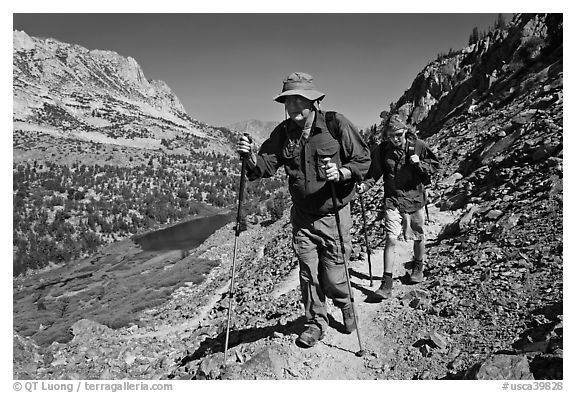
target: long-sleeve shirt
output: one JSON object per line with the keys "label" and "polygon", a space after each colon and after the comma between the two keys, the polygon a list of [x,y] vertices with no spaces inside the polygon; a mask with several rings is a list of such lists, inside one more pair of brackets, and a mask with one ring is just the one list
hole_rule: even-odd
{"label": "long-sleeve shirt", "polygon": [[370,165],[370,153],[367,145],[360,135],[357,129],[347,118],[340,114],[335,113],[335,121],[340,130],[340,141],[336,140],[328,130],[323,112],[318,110],[308,138],[301,138],[302,128],[292,120],[288,119],[279,124],[272,132],[270,136],[262,145],[259,151],[255,168],[248,169],[247,174],[249,180],[271,176],[283,165],[288,176],[289,190],[294,204],[303,211],[313,215],[325,215],[333,212],[333,206],[331,196],[331,190],[326,178],[323,159],[328,158],[340,167],[344,167],[350,170],[352,178],[335,183],[338,209],[342,208],[352,199],[355,189],[355,182],[361,181],[366,174]]}
{"label": "long-sleeve shirt", "polygon": [[381,143],[372,151],[370,168],[364,182],[370,188],[384,175],[384,187],[386,208],[398,208],[400,212],[411,213],[423,207],[427,202],[424,181],[439,169],[439,160],[423,140],[417,139],[414,142],[414,154],[419,155],[419,163],[413,164],[409,162],[408,140],[404,148],[397,148],[391,142],[385,141]]}

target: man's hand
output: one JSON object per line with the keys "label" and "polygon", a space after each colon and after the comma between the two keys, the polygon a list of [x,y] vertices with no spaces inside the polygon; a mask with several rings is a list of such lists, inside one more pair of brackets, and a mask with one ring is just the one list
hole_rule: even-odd
{"label": "man's hand", "polygon": [[419,156],[415,154],[411,156],[410,157],[409,159],[412,164],[418,164],[420,162],[419,157]]}
{"label": "man's hand", "polygon": [[359,194],[362,194],[368,190],[370,188],[364,183],[357,183],[356,185],[356,189]]}
{"label": "man's hand", "polygon": [[251,164],[256,165],[256,155],[253,151],[255,148],[255,143],[250,140],[248,136],[242,135],[240,139],[237,144],[236,149],[240,156],[247,155]]}
{"label": "man's hand", "polygon": [[324,163],[323,167],[326,171],[327,181],[332,181],[336,182],[339,181],[340,177],[340,171],[339,171],[336,163],[330,162],[330,158],[326,158],[322,159]]}

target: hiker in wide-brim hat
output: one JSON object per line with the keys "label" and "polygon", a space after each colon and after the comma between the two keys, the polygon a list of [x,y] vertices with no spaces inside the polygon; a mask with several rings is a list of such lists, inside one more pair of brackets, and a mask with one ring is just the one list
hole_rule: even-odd
{"label": "hiker in wide-brim hat", "polygon": [[[314,346],[324,335],[328,327],[328,315],[325,303],[326,296],[342,311],[345,332],[350,333],[356,329],[345,267],[339,252],[340,245],[336,236],[337,226],[334,209],[338,209],[343,235],[346,258],[350,257],[351,247],[350,231],[352,223],[349,203],[355,192],[355,182],[362,180],[370,165],[370,151],[356,128],[347,118],[338,113],[321,111],[316,104],[326,95],[316,89],[311,75],[297,71],[284,79],[281,93],[274,97],[275,101],[283,104],[288,117],[274,129],[257,154],[253,152],[253,146],[247,137],[242,137],[236,147],[239,154],[249,154],[247,175],[249,180],[273,176],[280,167],[284,166],[292,199],[291,218],[293,237],[293,247],[299,259],[300,271],[300,286],[307,324],[307,329],[297,338],[297,343],[306,347]],[[331,188],[329,182],[335,182],[337,206],[333,206]]]}

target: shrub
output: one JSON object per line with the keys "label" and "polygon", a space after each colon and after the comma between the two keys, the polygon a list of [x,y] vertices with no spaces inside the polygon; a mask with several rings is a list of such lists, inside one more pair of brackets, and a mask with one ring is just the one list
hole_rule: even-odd
{"label": "shrub", "polygon": [[271,219],[274,222],[282,218],[283,214],[289,203],[289,199],[287,195],[283,192],[278,192],[274,194],[272,199],[267,201],[266,206]]}

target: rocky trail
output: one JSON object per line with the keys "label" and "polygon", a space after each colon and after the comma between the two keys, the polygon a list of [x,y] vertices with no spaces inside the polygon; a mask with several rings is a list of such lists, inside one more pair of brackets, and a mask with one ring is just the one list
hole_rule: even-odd
{"label": "rocky trail", "polygon": [[[368,262],[365,258],[353,258],[349,265],[362,342],[366,354],[361,358],[354,356],[359,347],[356,333],[341,334],[341,312],[327,301],[331,318],[330,328],[319,344],[309,349],[299,348],[294,341],[303,328],[295,263],[290,272],[270,287],[270,296],[260,293],[260,301],[253,300],[235,309],[228,366],[223,368],[223,334],[201,343],[200,348],[183,361],[183,366],[174,370],[171,377],[189,379],[488,379],[562,379],[562,304],[557,302],[558,264],[542,269],[525,262],[509,260],[487,261],[488,250],[468,253],[464,262],[458,253],[445,252],[459,246],[457,240],[444,238],[448,227],[462,221],[467,212],[441,211],[438,207],[430,206],[431,221],[428,226],[428,260],[424,283],[407,286],[405,278],[406,268],[412,257],[411,242],[400,243],[395,264],[393,298],[385,301],[375,301],[372,294],[378,287],[382,272],[382,248],[373,249],[372,266],[374,285],[370,287]],[[249,289],[243,293],[256,297],[256,290]],[[211,317],[222,321],[223,317],[216,311]],[[379,244],[377,236],[371,236],[371,244]],[[276,245],[269,253],[274,255],[280,246]],[[497,247],[491,247],[490,251],[498,252]],[[523,279],[523,285],[518,284],[518,278]],[[208,318],[206,323],[213,323],[214,319]]]}
{"label": "rocky trail", "polygon": [[[301,329],[301,319],[294,321],[289,329],[281,327],[270,331],[270,336],[262,339],[268,342],[263,350],[246,362],[240,354],[246,350],[242,337],[230,357],[227,369],[222,369],[223,356],[219,352],[199,365],[199,377],[234,379],[242,378],[307,379],[376,379],[392,377],[395,365],[403,362],[402,351],[397,347],[425,340],[426,335],[414,337],[404,324],[403,314],[417,312],[413,307],[419,302],[426,302],[426,292],[420,289],[424,284],[408,285],[405,279],[407,268],[412,258],[412,242],[401,242],[397,250],[394,279],[393,299],[378,301],[373,296],[373,292],[378,288],[383,270],[383,249],[371,250],[373,285],[370,287],[369,268],[366,254],[348,265],[351,279],[362,343],[366,355],[358,358],[355,354],[359,347],[357,333],[342,334],[341,312],[327,300],[331,324],[323,339],[314,348],[301,348],[294,342]],[[428,233],[428,240],[434,242],[444,225],[454,220],[454,213],[442,212],[432,207]],[[297,266],[279,286],[281,292],[295,291],[292,295],[298,296]],[[435,326],[431,323],[423,328],[439,341],[444,340],[435,330]]]}

